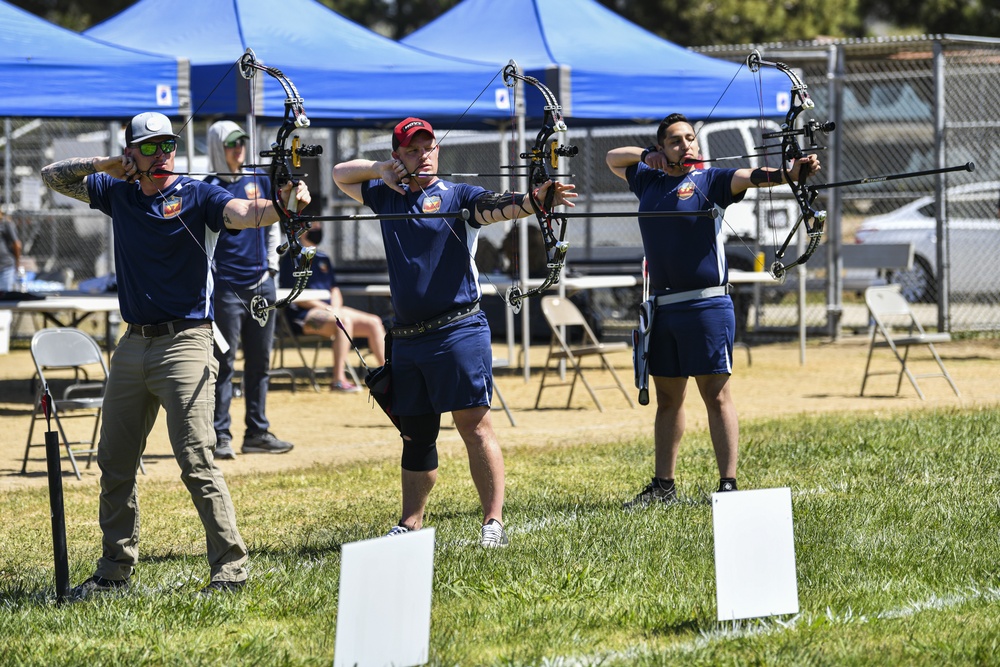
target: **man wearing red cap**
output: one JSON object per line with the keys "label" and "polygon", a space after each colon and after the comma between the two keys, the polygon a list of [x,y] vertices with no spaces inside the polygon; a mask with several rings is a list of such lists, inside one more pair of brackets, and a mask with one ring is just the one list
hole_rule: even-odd
{"label": "man wearing red cap", "polygon": [[[394,316],[386,357],[391,358],[392,413],[398,417],[402,440],[402,516],[389,533],[395,535],[422,528],[425,507],[437,476],[436,442],[442,413],[450,412],[466,446],[483,513],[480,543],[483,547],[503,547],[508,543],[502,516],[505,480],[503,457],[491,422],[492,376],[491,335],[487,321],[479,306],[481,292],[474,258],[481,227],[496,222],[513,220],[535,214],[530,199],[523,194],[490,192],[479,186],[443,181],[437,177],[439,150],[432,125],[424,119],[408,117],[396,125],[393,132],[391,158],[384,161],[356,159],[334,166],[333,180],[344,193],[380,214],[424,214],[414,218],[380,221],[387,261]],[[553,187],[553,205],[572,205],[574,185],[549,181],[538,188],[537,198],[542,201]],[[473,213],[468,221],[450,214],[464,209]]]}

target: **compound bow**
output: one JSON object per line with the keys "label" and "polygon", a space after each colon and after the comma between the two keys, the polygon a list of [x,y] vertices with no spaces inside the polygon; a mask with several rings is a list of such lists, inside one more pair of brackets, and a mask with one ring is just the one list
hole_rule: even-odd
{"label": "compound bow", "polygon": [[303,248],[299,239],[310,227],[309,218],[299,215],[294,192],[290,195],[288,205],[281,201],[280,190],[288,182],[297,183],[297,175],[294,170],[301,167],[301,157],[312,157],[322,154],[322,146],[302,144],[296,130],[309,127],[310,121],[306,114],[302,99],[294,85],[279,69],[266,66],[256,59],[254,52],[249,47],[239,62],[240,73],[246,80],[252,80],[258,71],[263,72],[277,80],[285,93],[284,116],[275,140],[268,149],[258,153],[263,158],[270,158],[268,173],[270,180],[270,198],[277,213],[285,241],[277,250],[279,255],[289,254],[294,267],[292,274],[295,280],[287,296],[269,305],[263,296],[255,296],[250,303],[251,316],[263,327],[266,323],[269,311],[287,306],[302,293],[312,273],[311,264],[316,251],[314,247]]}
{"label": "compound bow", "polygon": [[[790,169],[796,160],[822,148],[816,141],[817,132],[829,133],[835,129],[835,122],[821,123],[812,118],[800,128],[795,127],[797,119],[806,109],[813,109],[815,105],[809,95],[807,86],[792,69],[782,62],[763,60],[759,52],[755,50],[747,57],[748,70],[756,74],[762,66],[773,67],[787,76],[791,83],[790,106],[779,131],[762,134],[765,144],[759,148],[766,151],[777,146],[766,144],[768,139],[780,139],[781,171],[785,183],[789,185],[801,212],[799,217],[775,255],[775,260],[771,267],[771,273],[777,279],[782,279],[789,268],[806,263],[818,247],[821,241],[827,216],[826,210],[817,210],[813,205],[818,194],[817,190],[807,185],[807,174],[801,172],[797,181],[792,179]],[[804,253],[792,262],[786,264],[781,261],[790,243],[801,225],[805,227],[808,239]],[[806,146],[800,146],[798,137],[804,137]]]}
{"label": "compound bow", "polygon": [[519,73],[515,61],[511,60],[503,69],[504,84],[509,88],[513,88],[518,80],[533,86],[541,93],[544,101],[544,111],[542,125],[531,148],[518,156],[528,161],[528,197],[535,212],[543,238],[548,272],[540,285],[523,292],[519,285],[513,285],[507,290],[506,301],[515,313],[519,313],[524,299],[535,295],[558,283],[569,245],[566,241],[567,221],[566,215],[553,210],[554,187],[549,189],[543,202],[538,200],[536,193],[539,188],[551,179],[547,166],[559,171],[559,157],[572,157],[578,154],[578,147],[562,145],[554,136],[568,130],[562,115],[562,108],[549,88],[533,77]]}

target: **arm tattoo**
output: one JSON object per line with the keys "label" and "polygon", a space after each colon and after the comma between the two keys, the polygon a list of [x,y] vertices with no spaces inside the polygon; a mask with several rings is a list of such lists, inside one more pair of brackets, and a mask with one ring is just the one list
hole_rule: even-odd
{"label": "arm tattoo", "polygon": [[784,176],[780,171],[760,168],[755,168],[750,175],[750,180],[753,185],[757,187],[772,187],[784,183]]}
{"label": "arm tattoo", "polygon": [[[479,196],[475,201],[475,209],[484,224],[491,224],[495,222],[508,220],[512,217],[520,217],[520,213],[527,212],[524,206],[525,195],[507,192],[503,193],[487,192]],[[506,216],[503,211],[510,205],[517,205],[518,209],[513,216]]]}
{"label": "arm tattoo", "polygon": [[90,202],[89,194],[86,184],[86,176],[96,173],[93,158],[73,158],[50,164],[42,169],[41,176],[48,187],[59,193],[89,204]]}

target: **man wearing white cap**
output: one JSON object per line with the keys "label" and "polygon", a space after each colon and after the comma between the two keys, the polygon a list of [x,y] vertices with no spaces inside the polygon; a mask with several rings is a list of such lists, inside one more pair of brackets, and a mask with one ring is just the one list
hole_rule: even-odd
{"label": "man wearing white cap", "polygon": [[[160,406],[165,410],[172,451],[206,532],[210,582],[201,592],[235,591],[246,581],[247,548],[236,527],[235,512],[225,480],[214,461],[214,389],[218,366],[212,352],[213,284],[210,265],[218,235],[277,222],[279,216],[268,199],[237,199],[220,187],[173,173],[177,137],[167,116],[149,111],[134,116],[125,129],[126,146],[122,156],[71,158],[43,167],[42,178],[52,190],[87,203],[112,218],[120,311],[128,326],[111,360],[97,459],[101,472],[100,523],[103,535],[103,552],[93,576],[72,590],[76,598],[127,587],[138,560],[139,515],[136,478],[137,467]],[[310,201],[307,187],[285,184],[283,198],[295,196],[302,206]]]}

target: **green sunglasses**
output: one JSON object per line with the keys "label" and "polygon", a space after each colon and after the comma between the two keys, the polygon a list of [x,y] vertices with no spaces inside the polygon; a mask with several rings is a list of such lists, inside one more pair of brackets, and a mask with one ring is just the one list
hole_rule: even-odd
{"label": "green sunglasses", "polygon": [[148,157],[156,154],[158,148],[160,150],[165,154],[173,153],[176,149],[177,143],[175,139],[170,139],[159,142],[148,142],[140,143],[138,147],[141,154]]}

